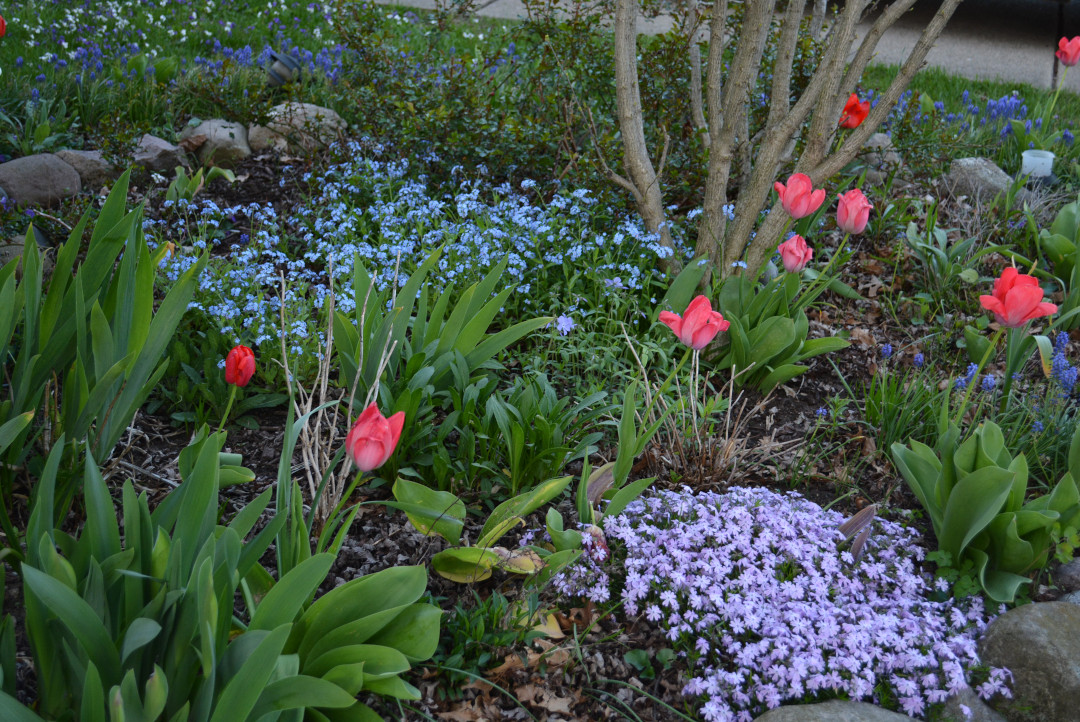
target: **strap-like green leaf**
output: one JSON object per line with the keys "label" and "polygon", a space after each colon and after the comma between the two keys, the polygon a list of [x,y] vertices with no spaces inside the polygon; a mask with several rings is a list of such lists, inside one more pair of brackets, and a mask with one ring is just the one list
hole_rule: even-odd
{"label": "strap-like green leaf", "polygon": [[23,577],[28,589],[49,609],[79,642],[83,652],[98,668],[106,685],[116,684],[120,679],[120,659],[112,640],[97,614],[88,604],[65,584],[32,567],[23,565]]}
{"label": "strap-like green leaf", "polygon": [[259,605],[249,625],[250,630],[262,629],[269,630],[294,621],[303,607],[325,579],[335,559],[329,554],[318,554],[307,559],[296,566],[275,584]]}
{"label": "strap-like green leaf", "polygon": [[235,722],[249,719],[253,710],[269,680],[275,668],[290,631],[290,625],[282,625],[265,636],[247,659],[239,670],[228,682],[222,691],[209,722]]}

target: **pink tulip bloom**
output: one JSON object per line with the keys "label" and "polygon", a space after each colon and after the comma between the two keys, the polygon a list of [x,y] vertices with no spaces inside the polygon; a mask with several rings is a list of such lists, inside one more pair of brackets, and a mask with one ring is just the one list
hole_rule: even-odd
{"label": "pink tulip bloom", "polygon": [[870,211],[873,207],[860,189],[854,189],[842,194],[838,194],[839,202],[837,212],[837,224],[840,229],[847,233],[854,235],[862,233],[867,225]]}
{"label": "pink tulip bloom", "polygon": [[700,350],[709,344],[720,331],[726,331],[730,325],[718,311],[713,311],[709,299],[700,294],[690,302],[683,316],[667,311],[662,311],[659,315],[659,320],[670,328],[674,332],[681,342],[695,350]]}
{"label": "pink tulip bloom", "polygon": [[381,413],[374,402],[361,413],[345,439],[346,451],[356,466],[363,472],[371,471],[385,464],[393,453],[400,438],[405,418],[404,412],[398,412],[387,419]]}
{"label": "pink tulip bloom", "polygon": [[1032,319],[1048,316],[1057,312],[1058,308],[1055,304],[1043,302],[1043,291],[1033,276],[1019,273],[1014,267],[1008,267],[994,284],[993,295],[980,295],[980,302],[983,308],[992,312],[1000,325],[1011,328],[1019,328]]}
{"label": "pink tulip bloom", "polygon": [[1062,37],[1059,41],[1059,48],[1055,54],[1062,65],[1069,67],[1075,66],[1080,59],[1080,35],[1069,39]]}
{"label": "pink tulip bloom", "polygon": [[796,234],[791,236],[788,240],[780,244],[777,249],[781,257],[785,270],[790,273],[801,272],[813,257],[813,250],[809,247],[804,238]]}
{"label": "pink tulip bloom", "polygon": [[815,212],[823,204],[825,197],[825,189],[813,189],[811,180],[806,174],[796,173],[789,177],[787,185],[778,182],[774,182],[774,187],[778,194],[784,210],[795,220],[803,218]]}

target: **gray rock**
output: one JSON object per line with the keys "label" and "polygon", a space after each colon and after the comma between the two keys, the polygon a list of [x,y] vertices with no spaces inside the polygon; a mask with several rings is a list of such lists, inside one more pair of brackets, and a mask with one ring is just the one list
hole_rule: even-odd
{"label": "gray rock", "polygon": [[[993,201],[997,196],[1006,194],[1014,182],[1009,175],[988,158],[963,158],[952,161],[945,182],[953,197],[966,196],[975,200],[988,203]],[[1015,197],[1016,203],[1035,203],[1037,199],[1036,195],[1021,187]]]}
{"label": "gray rock", "polygon": [[11,200],[18,205],[31,205],[50,206],[67,197],[77,194],[83,188],[77,170],[53,154],[44,153],[22,157],[0,164],[0,186]]}
{"label": "gray rock", "polygon": [[347,125],[340,115],[331,109],[308,103],[294,102],[286,102],[273,107],[270,111],[267,126],[269,130],[282,136],[291,144],[309,152],[330,144],[344,134]]}
{"label": "gray rock", "polygon": [[59,158],[73,167],[78,173],[84,186],[93,189],[109,185],[119,175],[111,164],[104,159],[103,154],[100,150],[85,151],[71,150],[62,150],[55,153]]}
{"label": "gray rock", "polygon": [[888,711],[869,703],[834,700],[817,704],[784,706],[770,710],[756,718],[753,722],[910,722],[913,718],[894,712]]}
{"label": "gray rock", "polygon": [[1075,722],[1080,708],[1080,605],[1058,601],[1030,604],[1015,608],[996,618],[988,627],[979,643],[979,655],[982,662],[991,666],[1008,668],[1013,674],[1013,699],[996,698],[989,703],[1010,722]]}
{"label": "gray rock", "polygon": [[1058,601],[1080,605],[1080,591],[1075,591],[1067,594],[1060,598]]}
{"label": "gray rock", "polygon": [[247,128],[243,124],[229,122],[221,119],[206,120],[194,127],[189,125],[180,135],[180,141],[189,140],[194,146],[197,142],[196,154],[202,164],[231,168],[240,161],[250,156],[252,152],[248,142]]}
{"label": "gray rock", "polygon": [[271,150],[283,151],[287,150],[288,142],[284,136],[272,130],[265,126],[254,124],[248,128],[248,140],[249,146],[254,153],[259,153]]}
{"label": "gray rock", "polygon": [[[941,722],[1006,722],[1005,718],[984,702],[972,688],[968,687],[946,700],[940,718]],[[961,709],[961,705],[968,708],[968,715]]]}
{"label": "gray rock", "polygon": [[1059,567],[1052,577],[1055,585],[1060,589],[1066,592],[1072,592],[1080,590],[1080,559],[1075,559]]}
{"label": "gray rock", "polygon": [[893,170],[901,168],[903,164],[902,157],[895,149],[888,134],[879,132],[870,136],[864,145],[859,157],[861,161],[867,165],[866,181],[871,185],[878,186],[883,184]]}
{"label": "gray rock", "polygon": [[155,136],[146,133],[141,139],[135,151],[134,164],[143,166],[149,171],[163,172],[171,176],[176,166],[188,166],[186,155],[181,148]]}

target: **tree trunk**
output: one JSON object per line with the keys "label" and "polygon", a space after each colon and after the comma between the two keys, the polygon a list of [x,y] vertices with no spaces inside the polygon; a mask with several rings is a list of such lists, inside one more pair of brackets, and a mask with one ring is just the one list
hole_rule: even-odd
{"label": "tree trunk", "polygon": [[[637,40],[636,23],[639,12],[638,0],[617,0],[614,27],[614,45],[616,94],[619,126],[623,141],[625,170],[634,189],[635,202],[649,232],[659,234],[661,245],[674,251],[669,224],[666,220],[661,189],[656,171],[649,156],[645,136],[637,68]],[[679,262],[672,256],[669,261]]]}

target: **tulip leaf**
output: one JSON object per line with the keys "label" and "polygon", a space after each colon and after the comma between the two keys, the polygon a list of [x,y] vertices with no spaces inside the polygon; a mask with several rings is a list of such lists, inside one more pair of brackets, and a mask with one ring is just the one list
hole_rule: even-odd
{"label": "tulip leaf", "polygon": [[121,663],[126,662],[128,657],[134,652],[154,640],[160,634],[162,627],[156,620],[146,617],[137,617],[128,627],[124,635],[124,639],[121,651]]}
{"label": "tulip leaf", "polygon": [[491,546],[523,518],[562,493],[571,481],[571,477],[566,476],[548,480],[517,496],[504,502],[494,509],[485,523],[476,542],[477,546],[484,547]]}
{"label": "tulip leaf", "polygon": [[334,561],[334,557],[329,554],[317,554],[305,560],[293,568],[273,586],[260,603],[248,626],[250,630],[270,630],[292,622],[325,579]]}
{"label": "tulip leaf", "polygon": [[394,624],[385,626],[382,630],[370,638],[370,643],[392,648],[399,651],[411,662],[423,661],[430,658],[435,652],[438,646],[440,622],[443,612],[433,604],[412,604],[395,617]]}
{"label": "tulip leaf", "polygon": [[432,557],[431,563],[434,571],[445,578],[461,583],[473,583],[489,578],[492,573],[492,569],[500,563],[500,556],[492,550],[478,547],[457,547],[444,550]]}
{"label": "tulip leaf", "polygon": [[939,548],[951,554],[953,559],[959,560],[972,539],[990,524],[1005,504],[1012,487],[1013,474],[1007,470],[994,467],[984,467],[973,472],[957,482],[948,499],[943,518],[943,525],[939,538]]}
{"label": "tulip leaf", "polygon": [[331,681],[322,678],[306,676],[301,674],[284,678],[270,683],[261,693],[248,718],[256,721],[266,715],[283,710],[302,709],[309,707],[330,708],[343,708],[352,706],[356,701],[354,696]]}
{"label": "tulip leaf", "polygon": [[409,520],[417,530],[426,535],[437,534],[445,539],[451,544],[457,544],[460,538],[465,516],[465,507],[463,502],[452,493],[434,490],[421,484],[398,478],[392,490],[397,502],[384,502],[385,505],[405,511]]}
{"label": "tulip leaf", "polygon": [[289,634],[291,625],[282,625],[264,636],[239,669],[226,684],[210,718],[210,722],[235,722],[242,719],[248,719],[263,689],[267,686]]}

